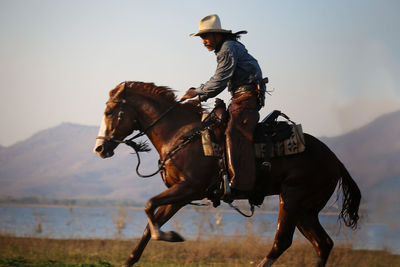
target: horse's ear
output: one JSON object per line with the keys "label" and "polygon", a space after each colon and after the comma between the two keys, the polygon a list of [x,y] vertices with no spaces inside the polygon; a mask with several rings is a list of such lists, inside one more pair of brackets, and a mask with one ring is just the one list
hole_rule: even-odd
{"label": "horse's ear", "polygon": [[114,89],[110,91],[109,96],[112,97],[116,97],[122,93],[125,88],[126,84],[126,82],[121,82],[123,83],[118,84]]}
{"label": "horse's ear", "polygon": [[124,82],[120,83],[117,87],[119,87],[119,89],[117,93],[117,95],[121,94],[125,89],[126,85],[126,82]]}

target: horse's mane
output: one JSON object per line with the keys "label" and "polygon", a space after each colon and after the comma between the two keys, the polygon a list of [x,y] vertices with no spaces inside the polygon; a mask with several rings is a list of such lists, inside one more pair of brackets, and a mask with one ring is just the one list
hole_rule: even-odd
{"label": "horse's mane", "polygon": [[[157,86],[153,83],[148,83],[133,81],[125,81],[125,90],[131,90],[137,93],[155,98],[161,98],[172,105],[176,103],[177,99],[173,89],[165,86]],[[181,106],[187,110],[196,113],[201,114],[203,113],[203,109],[198,101],[187,101]],[[110,97],[115,97],[117,93],[121,90],[120,86],[122,83],[110,92]]]}

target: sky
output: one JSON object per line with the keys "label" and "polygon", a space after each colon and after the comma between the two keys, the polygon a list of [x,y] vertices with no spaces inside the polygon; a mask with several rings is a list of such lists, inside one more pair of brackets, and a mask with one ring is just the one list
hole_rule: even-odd
{"label": "sky", "polygon": [[[109,91],[122,81],[145,81],[173,88],[180,97],[188,88],[199,86],[211,77],[216,67],[215,55],[204,48],[199,37],[189,37],[190,33],[197,32],[199,20],[210,13],[220,15],[223,28],[234,31],[247,30],[248,34],[243,36],[241,40],[248,50],[258,61],[264,74],[270,81],[268,89],[273,90],[272,95],[267,97],[266,105],[261,111],[262,118],[274,109],[281,110],[297,123],[301,123],[304,131],[317,136],[334,136],[346,133],[364,125],[383,114],[400,109],[400,15],[400,1],[341,0],[329,1],[307,0],[301,1],[279,0],[239,1],[231,0],[203,1],[69,0],[0,0],[0,145],[9,146],[28,138],[36,132],[67,122],[93,126],[99,125]],[[225,92],[218,96],[229,102],[229,95]],[[215,100],[209,100],[204,104],[211,108]]]}

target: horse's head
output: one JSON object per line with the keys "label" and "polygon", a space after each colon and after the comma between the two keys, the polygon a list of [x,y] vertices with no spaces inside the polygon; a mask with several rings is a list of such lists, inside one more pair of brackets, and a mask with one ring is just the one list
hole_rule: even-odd
{"label": "horse's head", "polygon": [[[159,133],[167,137],[175,134],[184,125],[201,120],[202,108],[198,101],[189,102],[182,104],[176,101],[176,96],[170,88],[162,86],[157,86],[152,83],[136,82],[123,82],[110,91],[110,95],[99,132],[94,150],[94,152],[103,158],[107,158],[113,156],[114,150],[120,143],[124,143],[130,146],[136,151],[148,151],[148,147],[142,143],[137,144],[132,140],[146,134],[155,146],[163,146],[164,141]],[[130,139],[123,140],[135,130],[141,131]],[[157,132],[156,134],[152,136],[153,132]],[[154,136],[154,140],[150,139]]]}
{"label": "horse's head", "polygon": [[106,104],[106,107],[93,152],[103,158],[107,158],[114,155],[114,150],[123,139],[132,133],[136,129],[138,129],[137,123],[133,115],[133,109],[127,102],[127,94],[125,86],[125,83],[121,83],[114,89],[110,91],[110,97]]}

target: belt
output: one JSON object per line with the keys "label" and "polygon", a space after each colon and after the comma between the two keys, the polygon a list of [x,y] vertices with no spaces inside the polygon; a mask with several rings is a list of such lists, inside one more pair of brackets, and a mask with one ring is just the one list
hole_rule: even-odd
{"label": "belt", "polygon": [[256,92],[257,88],[256,85],[252,84],[244,84],[246,85],[242,85],[236,88],[231,91],[231,95],[234,96],[236,94],[242,93],[248,91],[252,91]]}

